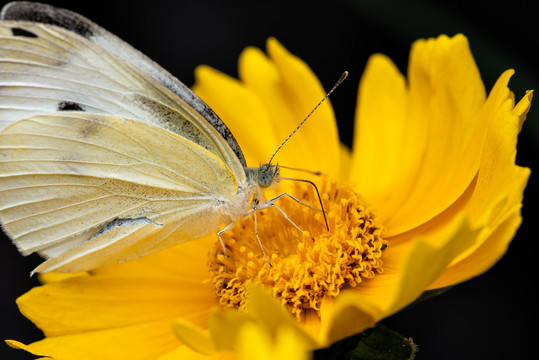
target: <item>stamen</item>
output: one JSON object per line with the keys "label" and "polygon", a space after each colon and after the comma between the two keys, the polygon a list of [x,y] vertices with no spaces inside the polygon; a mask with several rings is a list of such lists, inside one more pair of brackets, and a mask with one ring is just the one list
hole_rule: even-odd
{"label": "stamen", "polygon": [[[219,303],[223,308],[243,308],[245,305],[247,282],[254,281],[266,287],[299,319],[308,311],[318,312],[324,297],[338,295],[342,289],[355,287],[383,272],[382,252],[387,246],[387,241],[383,239],[383,228],[373,212],[353,189],[351,185],[325,180],[320,188],[322,202],[327,214],[328,232],[322,215],[290,199],[283,199],[279,206],[295,224],[304,230],[302,234],[294,227],[275,209],[257,210],[257,232],[267,254],[262,254],[257,238],[251,230],[254,226],[252,217],[242,220],[220,236],[227,249],[227,257],[223,256],[221,245],[217,242],[209,257],[209,266],[213,284]],[[296,183],[293,192],[300,201],[310,204],[316,203],[318,199],[312,187],[307,184]]]}

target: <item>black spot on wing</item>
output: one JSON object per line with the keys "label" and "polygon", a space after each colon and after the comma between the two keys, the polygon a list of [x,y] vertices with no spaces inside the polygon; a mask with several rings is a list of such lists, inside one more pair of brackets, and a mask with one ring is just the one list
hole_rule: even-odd
{"label": "black spot on wing", "polygon": [[93,23],[84,17],[71,11],[40,3],[20,2],[15,2],[7,5],[2,9],[1,20],[8,20],[26,21],[54,25],[59,26],[76,33],[86,38],[92,37],[93,33],[92,28],[94,27]]}
{"label": "black spot on wing", "polygon": [[75,102],[63,101],[58,104],[57,110],[60,111],[85,111],[85,109],[79,104]]}
{"label": "black spot on wing", "polygon": [[27,30],[20,28],[13,28],[11,29],[13,37],[14,36],[19,36],[32,38],[36,38],[39,37],[35,34]]}
{"label": "black spot on wing", "polygon": [[183,119],[181,115],[176,111],[167,106],[152,99],[137,94],[133,94],[133,102],[139,105],[140,107],[159,120],[159,126],[182,136],[193,142],[207,148],[201,143],[204,136],[196,126],[190,122]]}
{"label": "black spot on wing", "polygon": [[155,222],[148,218],[144,217],[140,217],[138,218],[116,218],[107,223],[90,238],[89,240],[96,238],[112,230],[117,227],[128,226],[134,226],[146,224],[152,224],[156,226],[163,226]]}
{"label": "black spot on wing", "polygon": [[242,150],[231,132],[221,119],[217,116],[213,110],[190,89],[180,81],[164,70],[154,66],[147,68],[143,68],[142,70],[147,73],[186,102],[205,118],[221,135],[233,151],[242,165],[246,168],[246,162]]}

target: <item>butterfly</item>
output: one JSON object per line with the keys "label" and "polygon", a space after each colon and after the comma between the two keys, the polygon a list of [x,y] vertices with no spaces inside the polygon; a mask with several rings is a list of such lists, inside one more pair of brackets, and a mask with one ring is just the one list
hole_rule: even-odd
{"label": "butterfly", "polygon": [[1,14],[0,31],[0,219],[4,230],[24,255],[36,252],[48,259],[36,268],[36,272],[76,272],[133,259],[215,231],[223,224],[231,224],[260,204],[265,204],[261,188],[271,186],[278,181],[279,167],[268,163],[257,168],[248,168],[239,145],[226,125],[205,103],[186,86],[143,54],[110,33],[79,14],[40,3],[15,2],[5,5]]}

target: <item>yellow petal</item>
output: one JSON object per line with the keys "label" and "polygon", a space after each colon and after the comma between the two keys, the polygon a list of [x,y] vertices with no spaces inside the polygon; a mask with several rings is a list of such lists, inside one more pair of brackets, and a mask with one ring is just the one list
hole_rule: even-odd
{"label": "yellow petal", "polygon": [[269,115],[270,123],[272,131],[281,142],[286,138],[297,123],[293,110],[290,106],[282,91],[282,84],[283,80],[276,65],[262,50],[252,47],[248,47],[241,54],[239,60],[239,76],[241,80],[257,97],[265,110]]}
{"label": "yellow petal", "polygon": [[[370,134],[375,138],[386,136],[391,131],[401,132],[404,139],[393,148],[393,153],[391,167],[393,163],[405,164],[402,172],[391,170],[394,176],[392,186],[388,187],[384,183],[385,197],[372,204],[383,209],[382,217],[387,228],[387,236],[403,233],[437,216],[453,203],[467,188],[477,172],[489,118],[478,116],[485,98],[485,92],[465,36],[458,35],[452,38],[444,36],[414,43],[411,53],[408,78],[409,84],[405,108],[400,101],[395,100],[397,111],[406,111],[404,128],[397,113],[395,129],[388,125],[384,134],[378,127],[378,133]],[[382,83],[379,93],[388,88],[388,84],[398,84],[402,82],[394,70],[389,72],[392,78]],[[402,85],[396,85],[395,95],[388,95],[389,99],[400,99],[402,95]],[[373,81],[383,76],[381,69],[374,69]],[[378,89],[379,86],[366,84],[365,88]],[[376,179],[378,174],[362,174]],[[358,107],[369,106],[361,101]],[[390,199],[385,205],[383,199]],[[394,106],[391,102],[385,106]]]}
{"label": "yellow petal", "polygon": [[340,165],[341,163],[340,170],[340,178],[345,179],[349,179],[350,177],[350,173],[352,169],[352,153],[350,149],[345,145],[341,143],[340,146]]}
{"label": "yellow petal", "polygon": [[306,360],[310,358],[309,350],[306,344],[303,342],[301,337],[298,337],[296,332],[285,326],[280,327],[275,337],[272,336],[260,326],[258,326],[254,323],[248,323],[240,330],[238,338],[238,354],[240,359],[248,360],[252,359],[269,360]]}
{"label": "yellow petal", "polygon": [[199,353],[207,355],[215,354],[217,351],[215,344],[212,339],[210,332],[206,329],[197,326],[191,322],[184,319],[176,319],[174,323],[173,329],[175,333],[182,342],[192,349]]}
{"label": "yellow petal", "polygon": [[245,324],[253,320],[250,316],[235,310],[229,311],[213,311],[210,316],[208,326],[210,332],[217,349],[226,349],[230,350],[235,348],[236,342],[236,338],[239,331]]}
{"label": "yellow petal", "polygon": [[[308,115],[327,93],[316,76],[305,62],[289,53],[275,38],[269,38],[267,44],[268,53],[275,62],[280,72],[285,92],[293,101],[291,105],[294,109],[297,117],[296,124]],[[299,141],[304,143],[305,150],[299,154],[309,153],[309,158],[313,158],[315,162],[304,164],[310,169],[314,169],[332,174],[339,174],[339,168],[338,158],[340,144],[337,126],[332,106],[328,98],[313,114],[303,128]]]}
{"label": "yellow petal", "polygon": [[259,327],[252,323],[249,323],[244,325],[238,335],[239,351],[239,359],[251,359],[254,357],[261,360],[272,360],[273,345],[269,334]]}
{"label": "yellow petal", "polygon": [[436,281],[429,285],[428,289],[435,289],[449,286],[463,282],[488,270],[504,255],[522,220],[520,213],[520,208],[518,208],[511,214],[492,231],[488,230],[489,234],[485,241],[479,242],[480,246],[474,247],[474,251],[463,259],[450,266]]}
{"label": "yellow petal", "polygon": [[258,285],[250,284],[248,291],[247,306],[245,314],[238,311],[216,311],[210,316],[209,325],[209,329],[216,344],[218,349],[234,349],[239,331],[248,323],[255,322],[261,326],[270,334],[275,337],[281,327],[286,327],[297,334],[295,336],[310,348],[316,347],[316,341],[300,326],[286,309],[279,305],[269,292]]}
{"label": "yellow petal", "polygon": [[407,110],[405,80],[391,60],[383,55],[374,55],[369,60],[360,83],[356,112],[356,119],[352,162],[350,172],[350,179],[357,183],[362,195],[376,208],[384,223],[402,202],[411,181],[404,175],[410,172],[414,172],[417,166],[416,159],[419,148],[415,143],[416,131],[407,122]]}
{"label": "yellow petal", "polygon": [[525,116],[530,106],[531,92],[522,99],[517,106],[513,108],[513,97],[506,86],[513,71],[507,71],[499,79],[493,89],[485,106],[484,114],[492,119],[484,149],[475,189],[465,210],[473,224],[484,227],[479,241],[455,260],[452,265],[431,287],[433,288],[452,285],[480,274],[490,268],[505,252],[521,221],[520,211],[524,190],[530,173],[529,169],[516,166],[515,161],[517,136]]}
{"label": "yellow petal", "polygon": [[[520,130],[522,113],[529,110],[531,94],[522,100],[518,110],[521,113],[514,113],[514,102],[511,94],[507,86],[510,77],[514,71],[506,71],[497,81],[482,112],[483,116],[488,117],[492,119],[489,129],[481,161],[476,188],[468,208],[468,212],[473,222],[480,222],[486,216],[492,216],[489,212],[497,198],[504,195],[508,197],[507,202],[504,206],[507,210],[522,202],[522,194],[529,175],[529,169],[519,168],[515,163],[517,137]],[[503,208],[498,211],[503,212]]]}
{"label": "yellow petal", "polygon": [[188,279],[176,279],[136,278],[132,279],[108,277],[76,277],[34,288],[17,300],[21,312],[43,330],[46,336],[54,336],[128,326],[161,319],[170,319],[168,328],[172,327],[172,318],[184,317],[198,324],[205,323],[208,309],[216,303],[209,287],[198,282],[193,282]]}
{"label": "yellow petal", "polygon": [[531,105],[531,101],[533,97],[533,91],[527,91],[526,95],[519,102],[515,107],[512,112],[518,116],[519,116],[519,128],[521,129],[523,123],[526,118],[526,117]]}
{"label": "yellow petal", "polygon": [[330,310],[325,314],[328,318],[327,323],[323,323],[321,338],[330,343],[364,330],[380,320],[396,312],[416,299],[447,267],[456,256],[470,246],[477,237],[478,231],[471,229],[464,217],[449,219],[444,223],[426,230],[418,237],[392,244],[385,250],[383,258],[384,264],[384,273],[378,275],[371,280],[366,280],[357,287],[343,292],[336,298],[334,304],[328,304]]}
{"label": "yellow petal", "polygon": [[306,333],[301,328],[289,312],[276,301],[266,289],[254,284],[250,284],[248,291],[247,306],[247,311],[255,316],[259,322],[263,323],[265,328],[272,334],[275,336],[281,327],[285,326],[292,331],[296,332],[296,336],[305,344],[307,344],[310,348],[314,348],[316,344],[314,340]]}
{"label": "yellow petal", "polygon": [[[275,146],[271,151],[270,157],[276,151],[278,147],[297,125],[298,121],[294,112],[282,91],[282,82],[281,75],[275,63],[264,54],[260,49],[252,47],[248,47],[242,53],[239,60],[239,74],[240,78],[255,95],[265,111],[268,115],[268,121],[271,128],[271,133],[276,140]],[[278,159],[281,164],[292,166],[297,163],[295,151],[296,144],[295,139],[286,145],[288,149],[279,153]],[[270,161],[268,156],[263,162]]]}
{"label": "yellow petal", "polygon": [[81,276],[88,276],[88,272],[82,272],[78,273],[48,273],[38,274],[39,281],[43,284],[45,284],[55,282],[59,282],[69,278]]}
{"label": "yellow petal", "polygon": [[[271,117],[275,132],[280,141],[284,141],[324,96],[325,92],[317,78],[303,61],[289,53],[277,40],[270,38],[267,43],[267,49],[271,59],[267,59],[259,50],[250,49],[241,55],[239,72],[242,80],[257,93]],[[300,167],[332,173],[338,173],[339,165],[334,159],[338,159],[339,143],[337,128],[332,108],[328,101],[315,111],[312,116],[301,129],[285,146],[279,153],[277,158],[283,165]],[[323,144],[323,146],[313,146],[313,144]]]}
{"label": "yellow petal", "polygon": [[325,300],[321,307],[321,311],[320,315],[322,322],[319,337],[319,342],[321,346],[327,347],[333,343],[355,334],[357,334],[371,327],[376,323],[376,319],[381,317],[379,308],[364,300],[358,292],[350,291],[342,291],[336,299],[329,298]]}
{"label": "yellow petal", "polygon": [[[424,42],[416,42],[412,49],[409,70],[410,92],[410,117],[421,122],[425,128],[425,149],[420,159],[421,165],[416,182],[407,200],[394,216],[399,218],[401,231],[409,229],[439,214],[448,207],[463,193],[477,173],[490,118],[478,115],[485,100],[485,91],[476,65],[470,51],[467,39],[460,34],[450,39],[444,36]],[[394,233],[400,230],[394,228]]]}
{"label": "yellow petal", "polygon": [[132,326],[108,329],[61,336],[48,337],[43,340],[27,345],[16,342],[10,341],[9,346],[20,348],[37,355],[51,357],[58,360],[68,360],[72,359],[83,360],[107,359],[114,360],[118,359],[143,360],[157,358],[172,351],[182,345],[173,333],[170,320],[161,321],[138,324]]}
{"label": "yellow petal", "polygon": [[[221,356],[227,356],[227,349],[238,353],[239,358],[252,359],[298,359],[307,358],[312,341],[301,332],[297,331],[297,324],[293,323],[293,328],[289,327],[287,323],[280,324],[276,329],[269,329],[264,321],[257,321],[248,315],[235,311],[224,312],[218,311],[214,313],[213,323],[209,326],[217,330],[215,339],[212,339],[208,331],[195,327],[190,323],[182,320],[175,322],[175,332],[184,343],[197,352],[215,357]],[[179,354],[186,354],[186,349],[178,348],[173,352]],[[215,345],[222,351],[217,354]]]}
{"label": "yellow petal", "polygon": [[103,276],[107,276],[135,278],[142,277],[146,278],[153,277],[160,278],[183,279],[189,279],[195,282],[203,282],[207,277],[207,253],[216,241],[214,233],[205,237],[191,241],[188,241],[167,249],[130,261],[119,264],[115,264],[92,270],[92,274]]}
{"label": "yellow petal", "polygon": [[267,162],[279,144],[272,127],[270,116],[255,92],[238,81],[218,71],[206,66],[199,66],[195,72],[196,82],[194,90],[220,117],[231,131],[244,152],[248,166],[257,166],[261,163]]}
{"label": "yellow petal", "polygon": [[[394,313],[415,300],[427,287],[431,283],[442,274],[454,258],[472,245],[479,235],[479,230],[471,228],[464,215],[450,220],[444,224],[440,224],[424,232],[421,237],[388,248],[387,258],[384,262],[384,267],[388,275],[388,285],[391,292],[389,301],[383,301],[388,305],[384,310],[384,317]],[[393,279],[395,281],[394,285],[389,285]],[[395,279],[390,278],[395,275]]]}
{"label": "yellow petal", "polygon": [[196,360],[229,360],[238,359],[235,355],[230,353],[226,354],[219,353],[219,354],[209,356],[195,351],[187,346],[180,346],[172,351],[158,358],[157,360],[177,360],[181,359]]}

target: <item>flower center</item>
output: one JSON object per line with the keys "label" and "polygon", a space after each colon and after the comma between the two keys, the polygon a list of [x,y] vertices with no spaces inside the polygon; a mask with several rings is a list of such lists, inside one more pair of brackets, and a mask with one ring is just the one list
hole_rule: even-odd
{"label": "flower center", "polygon": [[[247,282],[254,281],[266,287],[299,319],[309,310],[319,311],[324,297],[336,297],[343,288],[357,287],[364,279],[370,279],[382,272],[382,253],[388,242],[382,238],[383,227],[370,209],[353,189],[351,185],[325,180],[320,190],[330,229],[328,232],[321,212],[302,205],[291,199],[278,200],[277,204],[304,233],[297,229],[276,209],[270,208],[257,212],[257,227],[260,240],[270,260],[272,266],[266,261],[254,232],[254,216],[241,220],[221,236],[227,250],[226,258],[218,241],[209,257],[209,266],[214,288],[220,305],[224,308],[241,308],[245,307]],[[296,182],[293,194],[303,202],[319,208],[318,198],[311,185]]]}

